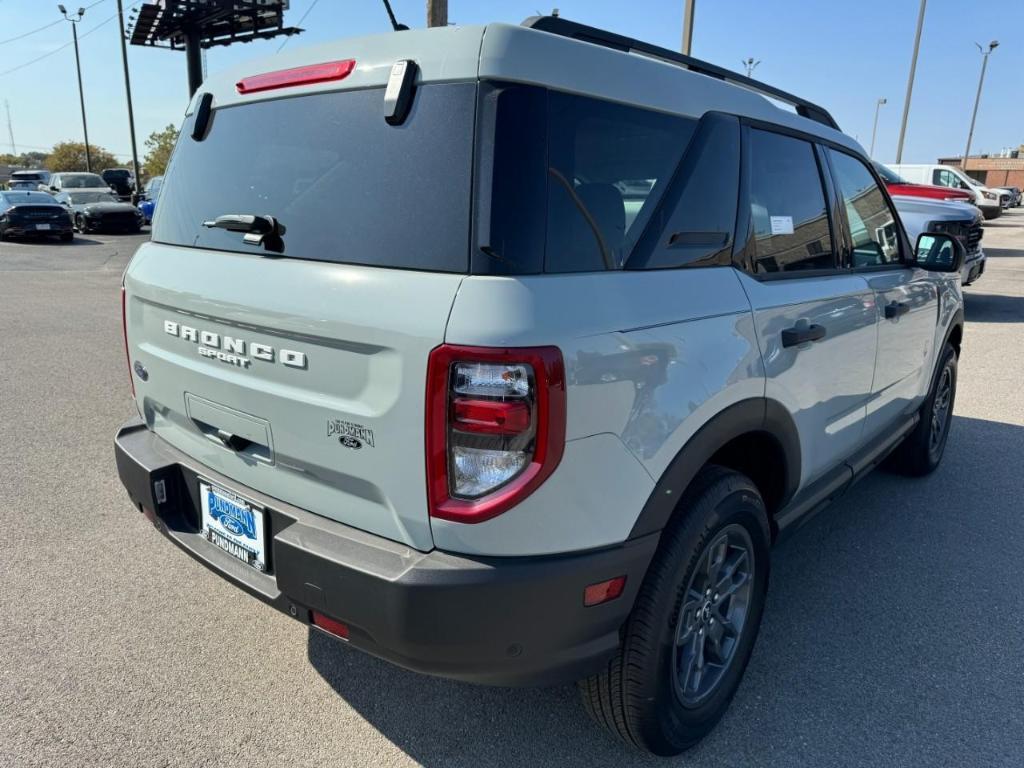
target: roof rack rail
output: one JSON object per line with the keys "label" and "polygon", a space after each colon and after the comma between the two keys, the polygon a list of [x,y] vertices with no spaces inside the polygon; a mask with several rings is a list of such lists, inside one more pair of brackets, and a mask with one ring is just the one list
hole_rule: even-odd
{"label": "roof rack rail", "polygon": [[635,52],[673,64],[685,66],[689,70],[731,83],[742,86],[791,105],[796,109],[797,114],[839,131],[839,126],[827,110],[813,103],[772,86],[710,63],[674,51],[621,35],[554,16],[535,16],[525,19],[522,26],[626,52]]}

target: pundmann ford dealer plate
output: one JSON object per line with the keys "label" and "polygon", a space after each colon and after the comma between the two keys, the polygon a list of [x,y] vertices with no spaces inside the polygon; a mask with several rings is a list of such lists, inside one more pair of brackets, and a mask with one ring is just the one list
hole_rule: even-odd
{"label": "pundmann ford dealer plate", "polygon": [[226,552],[260,571],[266,571],[265,527],[263,511],[228,491],[206,483],[199,482],[202,510],[202,536]]}

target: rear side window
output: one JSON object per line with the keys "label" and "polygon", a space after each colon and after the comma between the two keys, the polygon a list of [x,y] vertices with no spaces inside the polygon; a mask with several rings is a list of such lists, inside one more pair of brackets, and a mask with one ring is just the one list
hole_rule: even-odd
{"label": "rear side window", "polygon": [[754,237],[754,266],[757,273],[793,272],[836,268],[836,261],[832,247],[832,235],[820,172],[812,145],[804,140],[752,128],[750,132],[749,185],[749,205]]}
{"label": "rear side window", "polygon": [[384,88],[339,92],[255,102],[216,110],[202,142],[190,138],[194,115],[186,119],[160,194],[160,204],[152,239],[174,245],[258,254],[266,253],[261,246],[244,243],[242,233],[206,227],[202,224],[228,214],[273,215],[286,229],[280,256],[344,263],[463,273],[468,267],[474,117],[476,83],[427,84],[417,89],[410,114],[404,124],[392,127],[384,121]]}
{"label": "rear side window", "polygon": [[852,264],[854,268],[886,265],[900,263],[899,237],[893,212],[873,177],[863,162],[847,154],[828,149],[830,163],[842,196],[848,225],[852,241]]}
{"label": "rear side window", "polygon": [[482,98],[481,129],[480,219],[477,235],[482,257],[474,257],[474,272],[498,273],[617,271],[625,264],[670,181],[694,131],[695,120],[531,86],[487,86]]}

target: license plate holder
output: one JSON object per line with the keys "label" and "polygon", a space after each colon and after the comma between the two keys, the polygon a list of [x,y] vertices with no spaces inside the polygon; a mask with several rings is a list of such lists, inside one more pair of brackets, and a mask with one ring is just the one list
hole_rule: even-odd
{"label": "license plate holder", "polygon": [[225,489],[204,481],[199,481],[201,505],[201,535],[210,543],[258,571],[263,572],[267,571],[265,514],[263,509]]}

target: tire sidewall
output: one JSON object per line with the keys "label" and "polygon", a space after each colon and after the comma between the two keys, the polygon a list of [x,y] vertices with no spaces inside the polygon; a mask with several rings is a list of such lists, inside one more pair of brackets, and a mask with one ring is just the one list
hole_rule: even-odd
{"label": "tire sidewall", "polygon": [[[943,352],[943,356],[937,369],[932,387],[927,403],[927,408],[923,417],[928,425],[925,437],[925,449],[929,468],[935,468],[941,462],[949,437],[955,403],[957,387],[957,356],[955,350],[949,345],[945,345]],[[943,436],[937,452],[933,457],[930,449],[931,427],[931,417],[944,371],[949,368],[951,379],[950,401]]]}
{"label": "tire sidewall", "polygon": [[[721,719],[736,691],[744,672],[755,642],[764,608],[769,572],[770,541],[763,501],[751,485],[724,493],[707,508],[692,510],[680,522],[676,530],[665,532],[678,538],[666,553],[676,561],[671,564],[672,582],[661,585],[655,611],[659,621],[655,638],[657,663],[648,666],[643,687],[657,716],[658,732],[645,734],[645,740],[661,754],[674,754],[692,745],[706,734]],[[676,629],[687,586],[705,548],[721,530],[731,524],[741,525],[752,539],[755,580],[750,609],[745,621],[743,633],[728,670],[711,696],[697,707],[686,707],[678,698],[672,680]],[[718,488],[717,483],[708,489],[711,494]]]}

